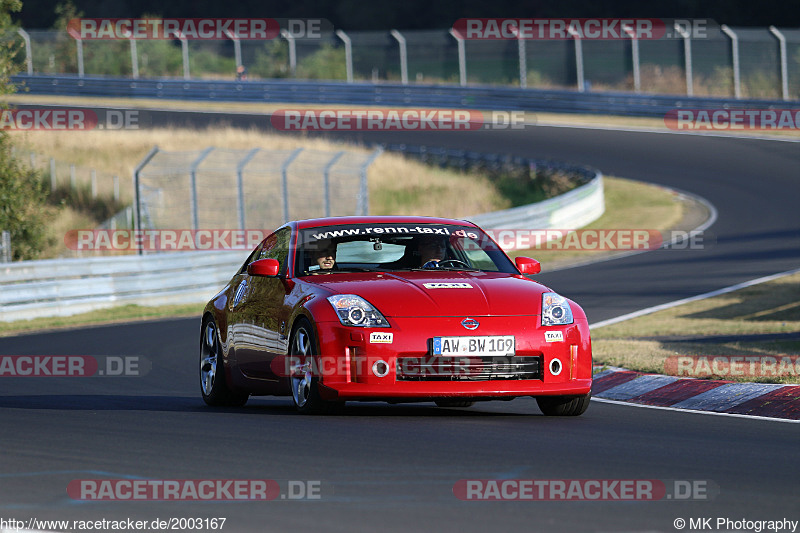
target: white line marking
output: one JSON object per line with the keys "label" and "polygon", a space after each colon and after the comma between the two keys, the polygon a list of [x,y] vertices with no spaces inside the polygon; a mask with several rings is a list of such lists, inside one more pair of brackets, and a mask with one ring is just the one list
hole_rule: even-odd
{"label": "white line marking", "polygon": [[796,268],[788,271],[759,278],[740,283],[735,285],[694,296],[658,305],[595,323],[590,325],[590,329],[593,329],[617,323],[678,306],[683,304],[701,300],[728,293],[752,286],[768,282],[800,272],[800,268]]}
{"label": "white line marking", "polygon": [[[800,139],[796,138],[775,137],[763,135],[727,134],[723,132],[704,132],[682,131],[662,130],[652,129],[647,127],[621,126],[617,127],[612,125],[607,126],[582,124],[564,124],[541,122],[537,122],[532,126],[596,130],[625,132],[632,133],[648,133],[661,134],[684,135],[719,138],[753,140],[765,141],[800,142]],[[602,116],[619,117],[619,115],[598,115]],[[648,117],[651,118],[659,118],[657,117]]]}
{"label": "white line marking", "polygon": [[722,416],[778,422],[791,423],[800,423],[800,420],[796,420],[761,416],[732,413],[686,409],[682,409],[664,406],[658,406],[639,404],[615,400],[611,400],[592,396],[591,401],[596,401],[602,403],[607,403],[617,405],[664,410],[673,411],[684,413],[689,413]]}

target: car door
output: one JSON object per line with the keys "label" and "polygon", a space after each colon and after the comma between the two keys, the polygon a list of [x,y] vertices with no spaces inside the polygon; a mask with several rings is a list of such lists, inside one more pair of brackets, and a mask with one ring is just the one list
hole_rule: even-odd
{"label": "car door", "polygon": [[286,304],[287,288],[284,280],[288,264],[291,229],[287,227],[279,230],[265,239],[259,253],[254,256],[253,260],[270,258],[278,260],[280,266],[279,277],[248,276],[245,301],[239,304],[242,320],[240,326],[242,342],[237,342],[237,362],[242,372],[248,377],[277,381],[278,377],[270,370],[270,363],[275,356],[285,352],[288,341],[285,330],[291,307]]}

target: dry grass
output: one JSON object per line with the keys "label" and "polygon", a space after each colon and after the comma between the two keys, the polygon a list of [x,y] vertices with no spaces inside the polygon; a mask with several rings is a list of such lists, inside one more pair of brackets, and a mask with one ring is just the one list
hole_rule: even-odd
{"label": "dry grass", "polygon": [[[763,340],[741,337],[747,335],[800,333],[800,273],[727,294],[687,304],[612,325],[593,330],[593,352],[596,362],[648,372],[663,372],[666,358],[675,355],[732,355],[737,356],[800,355],[800,342],[796,338]],[[776,380],[782,382],[800,383],[800,375]],[[711,339],[697,340],[710,335],[730,337],[717,341]]]}
{"label": "dry grass", "polygon": [[[318,138],[281,135],[227,127],[202,130],[167,128],[142,130],[73,132],[43,131],[13,132],[14,140],[22,150],[31,150],[87,168],[94,168],[105,174],[122,176],[122,198],[132,198],[132,172],[135,167],[155,145],[166,151],[188,151],[213,146],[221,148],[238,149],[258,147],[275,150],[293,149],[301,146],[306,149],[335,152],[342,149],[342,145]],[[406,159],[399,155],[386,153],[380,156],[368,170],[371,214],[409,214],[433,216],[462,217],[507,207],[508,203],[487,179],[464,175],[454,171],[432,168],[422,163]],[[350,145],[346,149],[366,154],[370,151],[360,146]],[[442,202],[442,198],[459,200]]]}
{"label": "dry grass", "polygon": [[[616,177],[604,176],[605,213],[598,219],[583,229],[643,229],[663,231],[675,228],[681,221],[687,208],[684,198],[658,186]],[[532,256],[541,262],[543,271],[551,270],[572,263],[585,261],[618,253],[601,250],[556,250],[559,241],[554,241],[542,247],[515,251],[510,256]]]}

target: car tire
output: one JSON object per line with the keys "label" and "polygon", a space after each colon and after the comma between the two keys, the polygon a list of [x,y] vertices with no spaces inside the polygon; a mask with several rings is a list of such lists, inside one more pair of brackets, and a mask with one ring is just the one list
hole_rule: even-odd
{"label": "car tire", "polygon": [[536,400],[539,408],[545,416],[578,416],[584,413],[587,409],[590,403],[591,393],[584,396],[551,396],[537,397]]}
{"label": "car tire", "polygon": [[242,406],[247,402],[249,395],[242,392],[231,390],[226,382],[226,371],[221,351],[217,327],[213,317],[205,320],[201,331],[200,354],[200,384],[201,392],[204,402],[210,406],[220,406],[235,407]]}
{"label": "car tire", "polygon": [[438,407],[449,408],[464,408],[471,407],[475,403],[474,401],[454,400],[436,400],[435,403]]}
{"label": "car tire", "polygon": [[339,404],[321,399],[319,392],[319,376],[315,375],[317,371],[317,363],[314,359],[318,354],[316,334],[310,322],[302,317],[294,328],[290,342],[289,356],[300,356],[303,360],[302,364],[293,367],[290,371],[290,384],[294,404],[298,412],[304,414],[327,414],[333,412]]}

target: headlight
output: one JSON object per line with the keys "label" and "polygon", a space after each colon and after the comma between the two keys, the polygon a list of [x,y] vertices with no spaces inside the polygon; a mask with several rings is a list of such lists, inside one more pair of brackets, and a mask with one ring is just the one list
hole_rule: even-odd
{"label": "headlight", "polygon": [[371,327],[390,327],[388,322],[382,314],[366,300],[356,295],[335,295],[327,298],[335,310],[341,323],[346,326]]}
{"label": "headlight", "polygon": [[542,309],[541,320],[542,326],[565,325],[573,323],[573,316],[569,304],[565,298],[553,292],[547,292],[542,295]]}

